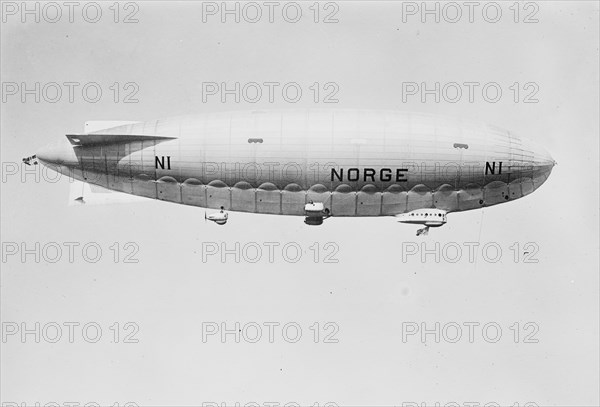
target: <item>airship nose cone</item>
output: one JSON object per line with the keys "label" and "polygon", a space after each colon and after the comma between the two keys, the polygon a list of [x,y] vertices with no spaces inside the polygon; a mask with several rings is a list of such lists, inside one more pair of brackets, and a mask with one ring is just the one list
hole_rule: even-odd
{"label": "airship nose cone", "polygon": [[36,155],[39,160],[46,164],[63,165],[72,163],[78,161],[72,146],[67,139],[63,137],[61,140],[43,147],[39,149]]}
{"label": "airship nose cone", "polygon": [[533,179],[534,189],[539,188],[542,184],[548,180],[553,168],[556,164],[556,162],[547,150],[542,146],[529,140],[524,140],[524,150],[525,154],[529,155],[532,168],[531,175]]}
{"label": "airship nose cone", "polygon": [[536,167],[544,167],[548,166],[553,167],[556,163],[556,162],[544,146],[536,142],[523,138],[522,140],[521,149],[524,160],[532,163]]}
{"label": "airship nose cone", "polygon": [[544,147],[538,146],[535,152],[534,157],[534,161],[540,170],[548,172],[547,173],[548,176],[556,164],[556,162],[550,154]]}
{"label": "airship nose cone", "polygon": [[556,166],[556,162],[550,154],[544,147],[538,146],[536,150],[535,159],[543,166],[550,166],[550,170],[555,164]]}

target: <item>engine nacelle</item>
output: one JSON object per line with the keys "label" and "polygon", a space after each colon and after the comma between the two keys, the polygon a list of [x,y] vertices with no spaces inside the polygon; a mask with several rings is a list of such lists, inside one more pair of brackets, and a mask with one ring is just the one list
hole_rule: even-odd
{"label": "engine nacelle", "polygon": [[328,208],[325,208],[323,202],[315,202],[311,201],[305,205],[305,213],[306,215],[305,220],[305,224],[314,226],[322,224],[324,219],[330,216],[330,212]]}
{"label": "engine nacelle", "polygon": [[324,218],[320,216],[316,217],[312,217],[306,216],[308,217],[305,217],[304,223],[308,225],[312,225],[315,226],[323,224],[323,220]]}
{"label": "engine nacelle", "polygon": [[214,222],[219,225],[223,225],[227,223],[228,217],[228,213],[223,210],[223,207],[220,212],[218,212],[208,215],[207,216],[205,212],[205,220],[209,220]]}

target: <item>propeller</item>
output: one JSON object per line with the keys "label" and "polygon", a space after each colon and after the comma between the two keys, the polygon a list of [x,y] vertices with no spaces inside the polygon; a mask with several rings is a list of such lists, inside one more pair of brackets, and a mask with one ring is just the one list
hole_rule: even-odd
{"label": "propeller", "polygon": [[427,236],[429,231],[429,226],[425,226],[424,228],[418,229],[416,235],[418,236],[423,235]]}

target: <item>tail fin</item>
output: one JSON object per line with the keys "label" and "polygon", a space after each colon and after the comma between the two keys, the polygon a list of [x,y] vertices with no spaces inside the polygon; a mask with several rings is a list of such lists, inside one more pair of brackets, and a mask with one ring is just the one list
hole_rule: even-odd
{"label": "tail fin", "polygon": [[152,200],[138,196],[110,190],[99,186],[75,180],[73,180],[70,185],[68,206],[71,206],[84,204],[87,205],[104,205],[121,204],[134,203],[149,202]]}

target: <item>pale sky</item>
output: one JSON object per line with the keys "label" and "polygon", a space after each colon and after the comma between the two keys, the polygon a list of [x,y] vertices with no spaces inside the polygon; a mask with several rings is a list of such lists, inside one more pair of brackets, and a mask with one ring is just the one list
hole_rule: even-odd
{"label": "pale sky", "polygon": [[[11,335],[2,343],[1,386],[2,402],[94,402],[106,405],[131,401],[140,406],[190,406],[204,403],[295,402],[302,405],[332,403],[355,406],[480,402],[510,405],[533,402],[540,406],[591,406],[599,404],[599,288],[598,270],[599,8],[597,2],[540,2],[520,11],[518,24],[509,3],[502,3],[502,19],[493,25],[476,8],[473,22],[420,21],[420,14],[403,16],[400,2],[338,2],[337,23],[314,23],[310,3],[302,3],[303,19],[292,25],[275,12],[274,22],[221,21],[217,14],[203,22],[201,2],[136,2],[138,24],[120,22],[136,8],[121,5],[118,24],[109,3],[101,3],[102,17],[95,25],[84,20],[78,7],[70,24],[67,8],[57,24],[4,13],[1,34],[3,101],[1,109],[2,205],[1,322],[34,324],[97,323],[104,333],[99,343],[89,343],[77,332],[73,344],[63,337],[56,343]],[[86,120],[151,120],[175,115],[227,110],[299,107],[418,110],[479,120],[508,129],[545,146],[558,164],[543,187],[523,199],[477,211],[450,214],[446,225],[417,239],[415,226],[400,224],[390,217],[329,219],[320,227],[307,227],[302,218],[232,213],[226,227],[204,222],[204,209],[159,202],[106,206],[67,206],[69,183],[65,178],[56,183],[21,176],[20,160],[68,133],[82,132]],[[274,103],[223,102],[217,97],[202,98],[202,82],[297,82],[304,91],[302,100],[293,105],[277,94]],[[412,96],[403,103],[402,88],[405,83],[497,83],[504,93],[497,103],[486,102],[477,90],[472,104],[465,95],[457,104]],[[232,329],[236,324],[295,323],[302,327],[302,340],[289,344],[276,329],[273,344],[263,337],[257,344],[212,336],[203,342],[203,323],[225,323]],[[456,343],[412,336],[403,342],[403,324],[494,323],[503,329],[498,343],[488,343],[476,329],[473,344],[464,337]],[[36,84],[79,82],[72,104],[66,92],[56,104],[28,95],[25,101],[5,90],[9,83]],[[263,246],[263,255],[257,263],[203,254],[207,247],[236,247]],[[458,245],[465,251],[457,263],[416,255],[403,259],[407,246],[433,249]],[[337,83],[339,104],[314,103],[310,85]],[[7,255],[5,247],[34,248],[37,241],[48,250],[37,263],[34,256]],[[104,91],[101,101],[89,104],[81,95],[81,88],[93,81]],[[289,242],[304,251],[297,264],[286,260],[280,248]],[[83,258],[80,247],[90,243],[103,249],[97,264]],[[481,245],[497,245],[503,252],[496,264],[482,258]],[[138,343],[122,343],[127,321],[136,324]],[[337,343],[324,343],[326,322],[335,323]],[[122,86],[135,82],[139,103],[121,103],[131,89]],[[476,262],[468,260],[469,242],[480,242]],[[64,249],[56,263],[47,261],[55,244]],[[70,263],[67,242],[80,243]],[[266,244],[277,244],[273,262],[269,262]],[[523,263],[524,251],[532,252],[538,263]],[[319,19],[336,10],[321,3]],[[524,337],[534,329],[538,343],[526,343]],[[533,88],[538,103],[522,103]],[[119,322],[119,343],[113,343],[114,323]],[[136,247],[135,264],[122,261]],[[320,323],[318,343],[314,343],[314,322]],[[521,22],[534,11],[537,24]],[[514,99],[513,83],[519,83],[518,103]],[[117,104],[111,85],[121,88]],[[519,322],[519,338],[515,344],[515,322]],[[337,264],[324,261],[332,252]]]}

